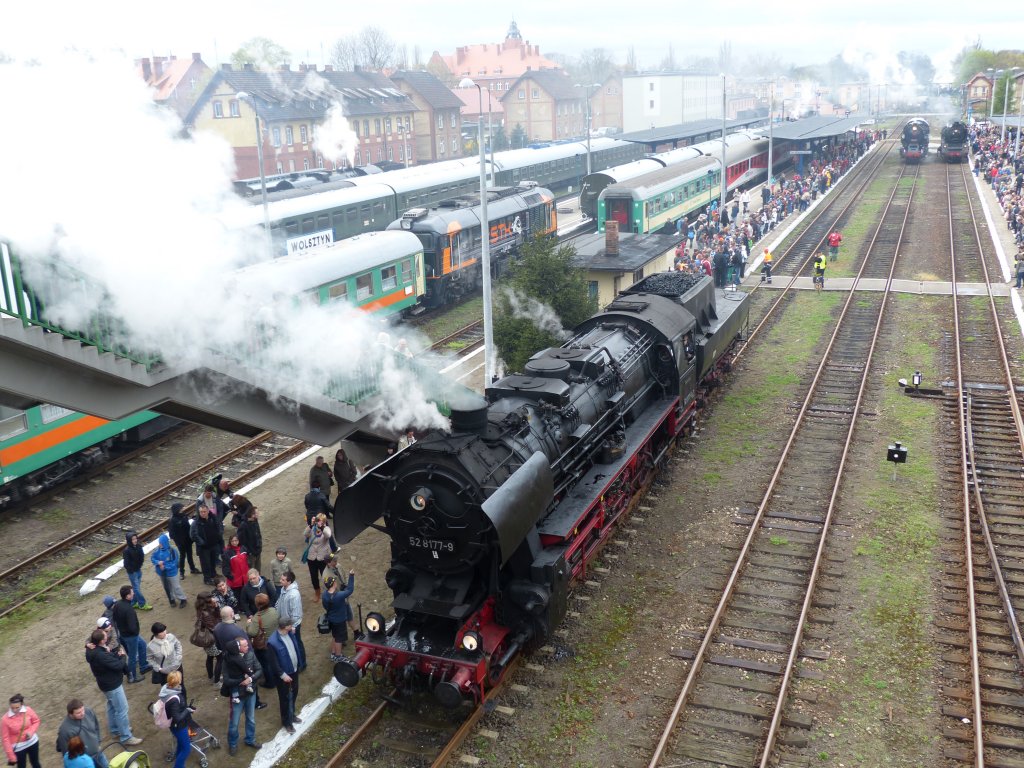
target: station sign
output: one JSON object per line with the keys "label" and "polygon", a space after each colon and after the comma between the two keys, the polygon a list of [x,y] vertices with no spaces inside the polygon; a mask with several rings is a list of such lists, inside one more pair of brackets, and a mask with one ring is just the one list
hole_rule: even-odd
{"label": "station sign", "polygon": [[300,237],[290,238],[286,241],[287,255],[293,255],[303,253],[320,246],[329,245],[334,242],[334,235],[332,229],[307,234]]}

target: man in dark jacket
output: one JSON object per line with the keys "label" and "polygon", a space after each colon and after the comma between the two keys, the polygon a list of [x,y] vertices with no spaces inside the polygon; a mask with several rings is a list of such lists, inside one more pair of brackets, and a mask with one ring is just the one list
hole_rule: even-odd
{"label": "man in dark jacket", "polygon": [[107,706],[108,727],[113,737],[119,739],[123,746],[136,746],[143,740],[132,735],[129,719],[129,708],[123,685],[124,676],[127,670],[125,652],[123,648],[116,654],[111,653],[105,646],[107,641],[106,634],[102,629],[95,629],[92,634],[86,648],[85,656],[99,688],[106,698]]}
{"label": "man in dark jacket", "polygon": [[96,768],[108,768],[109,762],[101,750],[102,735],[98,719],[94,711],[89,708],[79,699],[71,699],[67,705],[67,716],[59,727],[56,743],[56,751],[61,755],[67,751],[70,738],[77,736],[82,740],[86,754],[93,758]]}
{"label": "man in dark jacket", "polygon": [[303,722],[295,715],[295,704],[299,691],[299,656],[297,643],[294,637],[292,619],[279,619],[279,628],[268,637],[267,659],[269,667],[266,673],[276,683],[279,699],[281,722],[286,731],[291,734],[295,733],[294,725]]}
{"label": "man in dark jacket", "polygon": [[[228,606],[223,606],[220,613],[221,620],[212,630],[217,648],[224,654],[228,653],[234,641],[241,639],[249,640],[248,635],[244,627],[237,623],[234,609]],[[255,698],[255,709],[264,709],[267,705],[259,700],[258,689]]]}
{"label": "man in dark jacket", "polygon": [[223,524],[208,507],[201,505],[199,509],[198,517],[192,521],[190,531],[191,540],[195,543],[204,578],[204,583],[212,586],[217,573],[217,566],[221,552],[224,548],[223,531]]}
{"label": "man in dark jacket", "polygon": [[263,540],[260,526],[258,509],[254,506],[249,506],[237,531],[240,544],[248,554],[250,565],[258,571],[261,570],[261,556],[263,545]]}
{"label": "man in dark jacket", "polygon": [[274,585],[262,577],[257,568],[253,567],[248,572],[246,585],[241,589],[240,609],[247,616],[253,616],[258,612],[255,602],[256,596],[261,593],[267,595],[270,605],[275,605],[277,598],[277,590]]}
{"label": "man in dark jacket", "polygon": [[140,610],[151,610],[152,606],[148,605],[141,589],[142,568],[145,562],[145,554],[137,534],[133,529],[125,533],[126,545],[123,554],[123,563],[130,583],[134,591],[133,606]]}
{"label": "man in dark jacket", "polygon": [[334,512],[327,499],[323,494],[318,480],[314,480],[311,485],[311,489],[306,495],[304,499],[304,504],[306,512],[306,525],[310,525],[318,513],[324,513],[330,520]]}
{"label": "man in dark jacket", "polygon": [[232,701],[229,720],[228,735],[229,754],[234,756],[237,752],[239,733],[239,721],[243,712],[245,713],[245,744],[257,750],[263,745],[256,741],[255,711],[256,707],[256,683],[263,677],[263,671],[249,645],[248,638],[244,637],[229,642],[224,664],[223,675],[222,695],[231,696],[231,691],[238,691],[238,702]]}
{"label": "man in dark jacket", "polygon": [[171,539],[179,550],[179,572],[180,578],[185,578],[185,563],[187,558],[190,573],[195,574],[202,572],[195,567],[193,555],[193,545],[190,535],[191,518],[182,503],[174,503],[171,507],[171,513],[168,523],[168,533]]}
{"label": "man in dark jacket", "polygon": [[[121,599],[115,603],[112,609],[112,617],[113,623],[118,632],[121,644],[127,655],[127,672],[130,683],[140,682],[143,676],[152,669],[146,662],[146,644],[140,639],[140,627],[137,615],[133,604],[134,592],[130,585],[121,586],[120,593]],[[136,675],[136,663],[140,672]]]}
{"label": "man in dark jacket", "polygon": [[310,470],[309,475],[309,482],[310,488],[314,487],[314,483],[317,483],[327,501],[330,501],[331,489],[334,481],[332,471],[325,463],[323,456],[317,456],[314,465]]}

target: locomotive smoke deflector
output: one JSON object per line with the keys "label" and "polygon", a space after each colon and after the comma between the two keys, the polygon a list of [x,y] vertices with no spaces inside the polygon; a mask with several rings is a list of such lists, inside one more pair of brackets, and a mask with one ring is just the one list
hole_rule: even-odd
{"label": "locomotive smoke deflector", "polygon": [[543,453],[536,452],[500,486],[482,505],[483,512],[491,522],[497,535],[501,554],[501,565],[505,564],[523,541],[538,519],[545,514],[554,493],[554,482],[550,463]]}

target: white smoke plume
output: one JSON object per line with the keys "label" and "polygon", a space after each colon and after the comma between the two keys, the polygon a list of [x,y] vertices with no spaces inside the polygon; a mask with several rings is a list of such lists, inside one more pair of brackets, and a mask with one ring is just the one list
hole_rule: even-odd
{"label": "white smoke plume", "polygon": [[349,166],[354,165],[354,153],[359,144],[359,137],[353,132],[345,115],[342,103],[336,102],[331,107],[325,121],[314,129],[314,147],[326,158],[336,162],[341,158],[345,158]]}
{"label": "white smoke plume", "polygon": [[[0,161],[0,241],[9,243],[24,265],[26,280],[42,297],[46,317],[69,328],[84,328],[99,313],[118,320],[119,340],[132,350],[157,353],[169,368],[187,370],[203,365],[230,373],[231,358],[244,368],[260,363],[259,384],[283,399],[316,397],[382,363],[381,349],[374,346],[381,320],[343,304],[332,308],[315,307],[283,293],[273,280],[239,289],[234,270],[266,257],[263,234],[240,234],[225,227],[218,216],[244,204],[232,193],[233,163],[231,148],[217,136],[183,136],[181,122],[169,111],[154,105],[150,92],[124,55],[91,56],[78,52],[65,52],[53,58],[0,63],[0,100],[31,114],[50,114],[58,97],[63,118],[34,122],[32,140],[39,151],[6,151]],[[424,385],[396,369],[386,377],[386,404],[394,404],[395,414],[382,413],[380,420],[397,428],[435,426],[443,423]],[[0,120],[0,138],[9,149],[24,144],[24,121]]]}
{"label": "white smoke plume", "polygon": [[514,317],[528,320],[540,330],[550,333],[560,340],[568,339],[571,335],[571,331],[565,328],[560,318],[553,308],[510,287],[504,286],[500,289],[507,301]]}

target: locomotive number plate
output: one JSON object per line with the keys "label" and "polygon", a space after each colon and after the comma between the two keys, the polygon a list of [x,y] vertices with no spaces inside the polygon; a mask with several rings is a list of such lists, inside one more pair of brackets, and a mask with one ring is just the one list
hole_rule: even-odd
{"label": "locomotive number plate", "polygon": [[438,552],[445,553],[454,553],[455,547],[453,541],[417,537],[415,536],[408,537],[410,547],[428,550],[434,552],[436,557]]}

